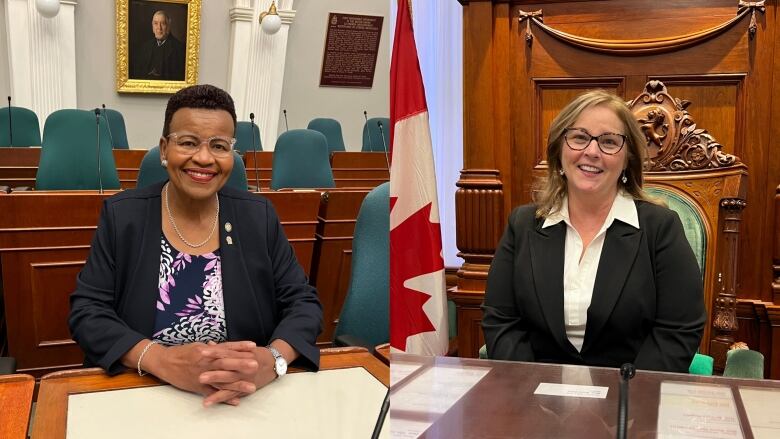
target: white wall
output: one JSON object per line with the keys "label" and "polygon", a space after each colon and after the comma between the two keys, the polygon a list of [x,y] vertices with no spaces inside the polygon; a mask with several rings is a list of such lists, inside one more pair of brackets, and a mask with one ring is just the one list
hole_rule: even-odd
{"label": "white wall", "polygon": [[7,105],[6,97],[10,94],[9,64],[7,44],[7,37],[5,17],[5,0],[0,0],[0,94],[2,98],[2,102],[0,105]]}
{"label": "white wall", "polygon": [[[289,34],[281,107],[287,110],[290,129],[305,128],[310,120],[317,117],[329,117],[337,119],[341,123],[345,144],[348,150],[360,150],[362,144],[363,110],[367,111],[369,117],[389,117],[389,73],[390,55],[389,48],[390,10],[389,0],[295,0],[295,8],[297,13]],[[327,20],[329,12],[384,16],[383,25],[373,86],[369,89],[326,87],[319,87],[320,74],[327,27]],[[279,133],[286,131],[283,114],[279,122]]]}
{"label": "white wall", "polygon": [[[125,119],[130,148],[149,148],[157,144],[162,130],[165,106],[170,95],[119,94],[116,90],[115,67],[115,2],[108,0],[78,0],[75,15],[77,71],[77,100],[79,108],[94,108],[104,104],[121,112]],[[228,11],[232,4],[232,0],[204,0],[202,4],[199,73],[198,83],[209,83],[222,88],[227,88],[227,68],[229,48],[230,25]]]}

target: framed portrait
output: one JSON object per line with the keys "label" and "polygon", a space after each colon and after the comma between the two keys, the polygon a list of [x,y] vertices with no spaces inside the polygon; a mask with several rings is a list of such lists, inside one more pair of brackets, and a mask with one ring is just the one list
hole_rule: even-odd
{"label": "framed portrait", "polygon": [[173,93],[187,86],[196,84],[198,76],[201,0],[116,0],[116,67],[117,91],[131,93]]}

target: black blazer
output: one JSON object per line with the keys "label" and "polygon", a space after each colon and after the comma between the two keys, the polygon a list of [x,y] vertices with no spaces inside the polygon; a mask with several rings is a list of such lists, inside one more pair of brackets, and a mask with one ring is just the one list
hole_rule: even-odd
{"label": "black blazer", "polygon": [[[161,217],[161,190],[164,182],[141,189],[125,191],[105,200],[87,262],[77,278],[77,288],[70,297],[71,309],[69,323],[73,338],[86,354],[85,365],[98,365],[113,375],[125,369],[120,360],[127,351],[144,338],[151,338],[154,328],[160,259]],[[220,249],[227,338],[231,340],[253,340],[261,347],[278,338],[287,342],[300,353],[297,365],[316,370],[319,363],[319,350],[314,343],[322,328],[322,310],[315,289],[309,284],[284,233],[271,202],[261,196],[224,187],[219,193],[220,208],[219,219]],[[232,230],[229,234],[225,229],[226,222],[231,222]],[[227,243],[227,236],[232,237],[232,244]]]}
{"label": "black blazer", "polygon": [[516,208],[509,217],[507,228],[499,244],[488,275],[482,322],[489,357],[495,359],[593,365],[617,367],[626,362],[632,362],[640,369],[686,372],[701,340],[706,319],[700,270],[676,213],[666,208],[642,201],[636,201],[640,230],[616,219],[607,231],[597,273],[581,353],[570,343],[565,333],[563,303],[563,279],[566,226],[564,222],[543,229],[544,218],[535,218],[535,205]]}

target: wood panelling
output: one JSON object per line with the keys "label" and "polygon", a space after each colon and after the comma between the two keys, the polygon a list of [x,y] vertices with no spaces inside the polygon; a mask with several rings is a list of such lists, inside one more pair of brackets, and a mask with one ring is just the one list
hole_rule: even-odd
{"label": "wood panelling", "polygon": [[[686,48],[652,55],[609,55],[574,46],[531,24],[531,45],[526,40],[527,21],[518,21],[519,12],[542,10],[544,25],[581,37],[618,40],[671,38],[698,32],[732,20],[737,14],[736,0],[612,1],[553,1],[543,2],[494,0],[463,2],[464,26],[464,171],[496,170],[503,187],[503,212],[508,213],[514,207],[529,202],[533,171],[542,163],[545,138],[550,120],[575,91],[595,85],[615,91],[628,100],[639,94],[648,80],[662,79],[672,95],[693,102],[688,108],[699,128],[706,128],[723,147],[724,152],[738,155],[748,167],[746,205],[741,218],[736,294],[739,298],[771,303],[774,298],[772,260],[776,218],[775,189],[780,181],[780,154],[774,153],[780,133],[780,87],[774,86],[780,76],[780,21],[776,2],[767,2],[765,12],[755,12],[757,31],[752,39],[749,34],[750,12],[723,33]],[[780,360],[780,340],[775,336],[770,354]],[[460,236],[464,231],[459,224],[457,242],[468,242],[473,238]],[[774,376],[780,378],[780,364],[773,364]],[[480,285],[478,272],[470,284]],[[469,213],[458,211],[458,217],[471,217]],[[468,273],[467,263],[460,272]],[[766,336],[760,344],[766,346]]]}

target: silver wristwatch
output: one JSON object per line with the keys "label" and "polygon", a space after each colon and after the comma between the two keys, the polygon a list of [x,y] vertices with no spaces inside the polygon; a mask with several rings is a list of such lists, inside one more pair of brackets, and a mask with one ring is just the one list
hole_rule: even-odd
{"label": "silver wristwatch", "polygon": [[274,370],[277,376],[277,378],[281,377],[286,374],[287,370],[287,362],[277,349],[269,345],[267,347],[273,356],[274,358]]}

